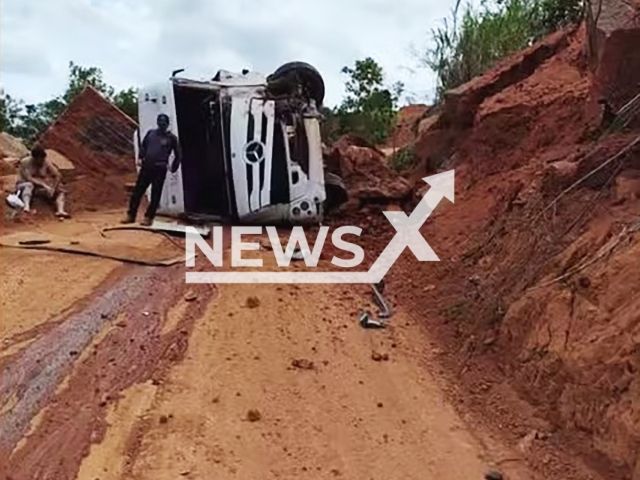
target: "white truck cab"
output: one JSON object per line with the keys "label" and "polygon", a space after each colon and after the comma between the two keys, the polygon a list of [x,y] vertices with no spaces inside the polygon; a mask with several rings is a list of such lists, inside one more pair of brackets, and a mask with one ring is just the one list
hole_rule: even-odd
{"label": "white truck cab", "polygon": [[319,111],[324,95],[324,85],[320,74],[307,63],[293,62],[281,67],[268,77],[246,71],[240,74],[220,70],[211,81],[196,81],[174,76],[167,82],[140,89],[138,97],[140,133],[135,142],[136,147],[149,129],[156,128],[157,114],[164,113],[170,117],[170,129],[178,138],[182,152],[182,163],[176,174],[168,173],[158,213],[198,220],[224,220],[245,223],[271,223],[307,224],[321,222],[326,198]]}

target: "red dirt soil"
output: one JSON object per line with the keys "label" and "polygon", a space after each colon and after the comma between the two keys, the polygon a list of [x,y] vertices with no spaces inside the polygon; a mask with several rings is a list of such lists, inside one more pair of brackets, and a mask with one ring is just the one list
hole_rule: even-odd
{"label": "red dirt soil", "polygon": [[[584,52],[585,30],[581,29],[565,34],[550,55],[542,55],[525,69],[517,63],[530,61],[521,53],[499,66],[499,71],[516,72],[500,78],[493,71],[459,90],[456,104],[474,107],[460,110],[464,118],[437,122],[417,140],[418,167],[407,176],[416,179],[414,201],[404,205],[408,213],[427,189],[419,177],[456,167],[456,204],[443,201],[421,231],[442,261],[419,263],[407,251],[387,277],[388,288],[398,303],[412,305],[414,315],[443,343],[442,361],[459,387],[459,408],[474,415],[519,446],[529,463],[549,478],[576,479],[597,478],[640,479],[640,196],[634,174],[640,167],[639,145],[558,199],[563,190],[639,137],[637,129],[601,137],[600,112],[591,91],[592,82]],[[371,249],[382,250],[394,232],[388,224],[363,212],[353,218],[365,225],[363,237]],[[491,92],[479,98],[477,92]],[[544,210],[553,201],[555,207]]]}
{"label": "red dirt soil", "polygon": [[420,120],[429,113],[430,107],[420,104],[413,104],[401,108],[398,112],[395,128],[390,136],[385,143],[385,148],[402,148],[414,141],[418,126]]}
{"label": "red dirt soil", "polygon": [[68,158],[75,166],[77,177],[68,185],[71,208],[79,209],[89,207],[122,206],[127,199],[124,184],[133,180],[135,176],[134,161],[133,136],[138,124],[106,100],[101,94],[88,85],[38,141],[46,148],[56,150]]}
{"label": "red dirt soil", "polygon": [[[65,188],[67,192],[67,210],[72,214],[82,211],[110,208],[124,208],[128,197],[125,185],[135,180],[133,136],[138,124],[114,106],[92,87],[88,85],[67,108],[38,141],[44,148],[55,150],[63,155],[73,163],[74,169],[69,179],[65,180]],[[21,221],[25,223],[37,222],[38,218],[51,215],[54,210],[53,205],[49,205],[37,198],[33,204],[37,212],[33,217],[22,216]],[[15,222],[7,219],[5,213],[7,209],[3,202],[1,209],[3,227]],[[3,175],[15,173],[15,168],[5,165],[1,168]]]}

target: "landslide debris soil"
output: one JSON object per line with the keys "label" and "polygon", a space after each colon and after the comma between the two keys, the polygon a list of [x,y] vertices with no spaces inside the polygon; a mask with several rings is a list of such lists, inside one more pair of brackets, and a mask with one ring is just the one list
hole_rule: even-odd
{"label": "landslide debris soil", "polygon": [[[609,49],[619,48],[618,55],[639,68],[609,76],[607,89],[592,77],[584,27],[559,32],[498,65],[496,69],[447,94],[443,105],[424,119],[414,140],[418,166],[404,176],[413,180],[413,200],[401,199],[400,206],[409,214],[428,189],[420,178],[437,172],[456,168],[456,204],[440,205],[421,230],[442,261],[438,263],[419,263],[406,251],[387,278],[388,289],[431,331],[444,350],[441,360],[452,383],[457,384],[460,407],[493,431],[500,432],[533,466],[548,478],[637,479],[640,471],[640,287],[638,247],[640,243],[640,158],[638,117],[621,130],[607,130],[594,88],[617,93],[612,99],[618,107],[635,98],[640,92],[627,78],[640,70],[637,55],[628,55],[634,34],[612,34]],[[392,205],[397,209],[398,199],[388,194],[375,205],[370,203],[348,220],[360,222],[367,247],[382,250],[395,232],[378,213]],[[375,157],[375,148],[357,157],[363,162]],[[359,147],[338,148],[345,159]],[[600,166],[596,174],[583,177]]]}
{"label": "landslide debris soil", "polygon": [[[638,139],[637,123],[616,132],[604,130],[597,92],[609,92],[616,109],[636,95],[635,68],[602,73],[611,58],[630,58],[637,26],[618,34],[610,28],[601,39],[605,57],[586,58],[585,28],[564,30],[513,56],[485,75],[449,93],[442,107],[407,113],[396,141],[413,143],[418,167],[403,176],[388,167],[383,151],[346,137],[328,151],[328,169],[342,173],[353,199],[331,223],[358,225],[370,263],[395,234],[380,210],[412,210],[428,189],[419,178],[443,170],[456,169],[456,203],[442,202],[421,230],[442,262],[419,263],[406,251],[385,279],[395,312],[390,329],[366,331],[357,324],[356,312],[366,306],[369,293],[364,287],[322,286],[231,286],[186,289],[182,267],[158,270],[56,256],[40,252],[0,252],[9,263],[13,277],[1,285],[8,312],[2,334],[2,392],[0,469],[12,478],[259,478],[481,478],[491,470],[501,471],[506,479],[637,480],[640,470],[640,330],[640,182],[638,146],[567,192],[569,186]],[[33,279],[39,266],[54,258],[57,264]],[[35,289],[38,305],[26,307]],[[327,268],[327,253],[322,253],[321,268]]]}
{"label": "landslide debris soil", "polygon": [[[487,471],[499,469],[524,479],[534,478],[502,443],[460,417],[448,399],[448,386],[442,382],[437,363],[428,350],[435,348],[418,322],[398,311],[390,327],[382,332],[363,329],[357,322],[357,309],[369,303],[370,287],[273,285],[184,285],[184,268],[119,267],[117,262],[103,260],[114,267],[98,285],[60,285],[68,290],[67,307],[39,313],[40,323],[12,325],[13,316],[30,291],[13,290],[14,306],[7,317],[10,330],[22,333],[3,336],[3,349],[12,349],[3,358],[0,469],[13,480],[39,478],[73,479],[256,478],[417,478],[482,478]],[[67,255],[1,249],[3,256],[21,255],[27,264]],[[96,268],[82,257],[70,256],[77,260],[73,268],[84,274]],[[68,222],[41,228],[91,228],[89,224]],[[272,269],[275,264],[271,251],[260,252]],[[386,355],[384,363],[372,359],[374,351]],[[54,278],[43,275],[40,280],[43,288]]]}

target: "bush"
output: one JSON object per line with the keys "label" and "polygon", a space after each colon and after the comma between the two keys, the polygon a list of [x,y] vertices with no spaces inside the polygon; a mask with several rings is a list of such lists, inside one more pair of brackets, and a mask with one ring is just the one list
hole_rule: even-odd
{"label": "bush", "polygon": [[390,157],[389,162],[390,166],[394,169],[400,171],[409,169],[415,166],[416,160],[415,150],[413,145],[409,145],[399,149]]}

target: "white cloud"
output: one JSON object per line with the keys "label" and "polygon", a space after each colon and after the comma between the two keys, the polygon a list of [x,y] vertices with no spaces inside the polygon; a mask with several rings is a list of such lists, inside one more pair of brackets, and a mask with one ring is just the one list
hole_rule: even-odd
{"label": "white cloud", "polygon": [[118,88],[142,85],[167,78],[173,69],[186,68],[185,76],[196,78],[211,78],[218,69],[237,70],[248,67],[268,74],[286,61],[303,60],[315,65],[325,77],[328,104],[338,104],[342,97],[344,80],[340,73],[341,68],[367,56],[375,58],[385,69],[388,82],[403,81],[408,92],[424,97],[433,95],[435,80],[431,71],[416,69],[417,61],[411,53],[411,44],[425,45],[429,32],[447,14],[450,7],[434,0],[233,0],[4,0],[2,16],[2,83],[7,92],[28,102],[37,102],[63,92],[66,83],[69,60],[85,66],[99,66],[103,71],[107,82]]}

